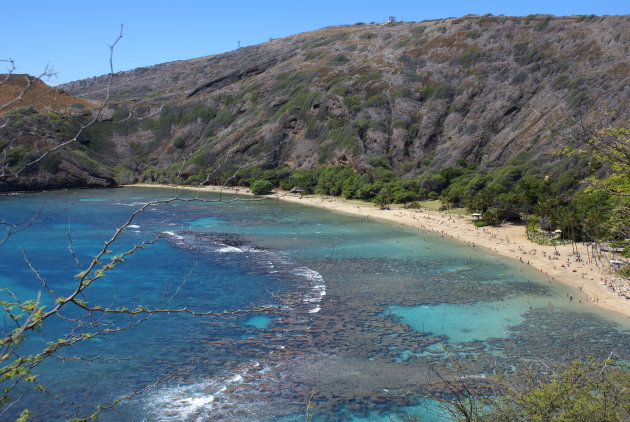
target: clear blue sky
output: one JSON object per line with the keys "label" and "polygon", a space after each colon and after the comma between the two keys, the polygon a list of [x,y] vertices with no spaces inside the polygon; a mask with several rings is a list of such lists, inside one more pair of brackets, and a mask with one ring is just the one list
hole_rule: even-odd
{"label": "clear blue sky", "polygon": [[[115,71],[126,70],[176,60],[192,58],[229,51],[236,48],[239,40],[243,46],[266,42],[270,37],[278,38],[331,25],[385,21],[389,15],[407,21],[412,21],[459,16],[471,13],[522,16],[534,13],[551,14],[558,16],[580,14],[614,15],[630,13],[630,0],[537,0],[515,1],[505,0],[451,1],[341,0],[266,0],[195,1],[191,0],[153,1],[129,0],[61,0],[55,1],[29,0],[6,1],[0,8],[0,59],[13,59],[16,63],[16,73],[27,73],[39,75],[48,63],[58,72],[58,77],[48,81],[51,85],[108,73],[109,46],[116,38],[120,24],[124,24],[124,36],[115,51],[114,62]],[[8,66],[0,61],[0,73],[5,73]]]}

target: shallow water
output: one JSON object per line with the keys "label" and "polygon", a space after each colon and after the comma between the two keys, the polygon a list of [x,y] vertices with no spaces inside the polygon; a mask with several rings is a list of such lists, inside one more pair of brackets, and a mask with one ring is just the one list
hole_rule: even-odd
{"label": "shallow water", "polygon": [[[22,400],[34,413],[33,420],[58,420],[78,407],[82,415],[124,394],[138,391],[159,379],[170,378],[102,415],[102,420],[157,421],[302,421],[310,399],[315,421],[401,420],[409,415],[422,416],[432,407],[419,396],[418,383],[432,381],[451,353],[461,361],[470,375],[481,377],[499,373],[536,359],[563,361],[586,355],[605,358],[613,350],[622,356],[630,356],[630,330],[601,310],[566,299],[567,288],[555,285],[524,266],[437,236],[387,224],[272,200],[225,203],[179,202],[151,206],[136,218],[112,249],[112,255],[127,250],[142,241],[158,238],[157,242],[127,258],[123,265],[91,287],[85,299],[94,304],[129,307],[180,308],[214,312],[272,306],[274,312],[218,318],[169,314],[154,316],[122,333],[92,339],[60,353],[64,357],[108,358],[94,361],[52,360],[39,368],[41,381],[70,403],[61,404],[47,396],[24,391]],[[40,291],[46,304],[53,304],[24,261],[28,259],[58,294],[67,294],[76,284],[75,274],[83,267],[132,212],[151,199],[171,197],[174,191],[138,187],[121,189],[68,191],[0,197],[0,216],[10,222],[33,219],[33,226],[9,238],[0,248],[0,282],[21,297],[35,298]],[[24,345],[23,353],[36,351],[42,344],[77,326],[76,322],[58,319],[47,321],[45,332]],[[112,327],[138,322],[136,318],[96,315],[87,319]],[[64,316],[86,319],[81,313],[69,311]]]}

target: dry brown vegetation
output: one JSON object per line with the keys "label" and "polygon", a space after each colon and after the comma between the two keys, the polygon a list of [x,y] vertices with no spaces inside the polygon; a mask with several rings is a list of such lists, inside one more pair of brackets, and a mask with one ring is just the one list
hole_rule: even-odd
{"label": "dry brown vegetation", "polygon": [[[90,101],[73,96],[49,86],[39,79],[30,75],[22,74],[0,75],[0,106],[12,102],[12,103],[3,109],[0,113],[5,113],[17,109],[29,106],[43,112],[70,113],[75,113],[80,110],[86,109],[90,109],[94,106]],[[11,102],[15,99],[18,101]]]}

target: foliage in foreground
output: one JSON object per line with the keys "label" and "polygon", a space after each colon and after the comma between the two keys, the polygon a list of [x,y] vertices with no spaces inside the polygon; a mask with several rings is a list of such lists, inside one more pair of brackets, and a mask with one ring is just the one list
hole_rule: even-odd
{"label": "foliage in foreground", "polygon": [[630,420],[630,366],[624,363],[610,360],[600,362],[590,359],[585,361],[576,361],[556,371],[540,376],[521,376],[516,379],[509,377],[499,380],[496,387],[499,398],[480,407],[485,409],[473,419],[463,419],[468,421],[499,422],[533,422],[537,421],[554,422],[618,422]]}
{"label": "foliage in foreground", "polygon": [[[622,422],[630,420],[630,366],[625,362],[608,359],[600,362],[592,358],[551,367],[545,364],[535,369],[531,367],[512,374],[507,374],[491,380],[474,378],[464,375],[465,369],[455,361],[457,367],[449,379],[439,376],[449,394],[447,399],[441,399],[443,413],[450,420],[460,422]],[[425,397],[432,398],[429,392]]]}

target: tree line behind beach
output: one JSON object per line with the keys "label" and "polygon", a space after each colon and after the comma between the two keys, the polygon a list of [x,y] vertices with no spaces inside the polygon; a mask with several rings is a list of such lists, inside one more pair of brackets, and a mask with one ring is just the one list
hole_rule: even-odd
{"label": "tree line behind beach", "polygon": [[476,225],[497,225],[506,221],[525,223],[532,233],[548,233],[546,240],[567,241],[608,242],[625,257],[630,256],[630,214],[629,210],[630,176],[629,127],[618,129],[606,129],[593,132],[585,148],[559,151],[557,161],[552,165],[537,165],[532,163],[531,153],[523,153],[503,165],[492,168],[480,168],[474,164],[459,160],[455,166],[411,178],[400,177],[382,156],[372,157],[369,170],[359,171],[348,164],[327,165],[312,169],[291,170],[286,167],[267,169],[256,166],[245,167],[235,172],[226,172],[232,177],[223,179],[218,174],[213,183],[253,187],[256,194],[265,194],[276,188],[308,194],[322,194],[371,201],[384,208],[391,203],[402,204],[406,207],[421,207],[420,201],[440,199],[443,209],[462,208],[480,215]]}

